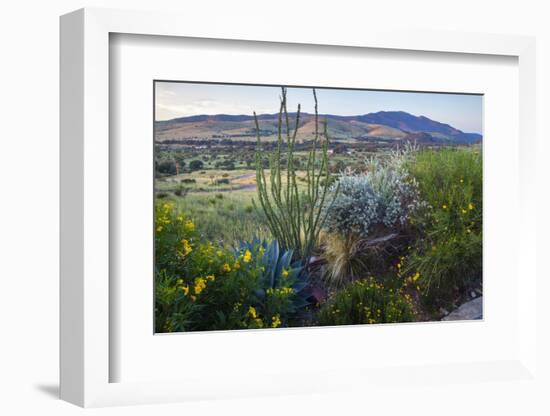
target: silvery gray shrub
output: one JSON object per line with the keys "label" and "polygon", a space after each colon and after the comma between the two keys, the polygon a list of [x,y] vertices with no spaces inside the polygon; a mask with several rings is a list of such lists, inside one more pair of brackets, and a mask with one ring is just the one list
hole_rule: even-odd
{"label": "silvery gray shrub", "polygon": [[419,199],[418,185],[405,168],[404,163],[413,151],[392,152],[387,160],[371,159],[367,161],[365,170],[359,173],[343,172],[337,182],[331,187],[330,192],[338,192],[333,202],[326,210],[326,218],[324,226],[328,231],[343,234],[354,234],[362,238],[369,238],[375,229],[383,228],[396,231],[406,224],[412,212],[424,204]]}

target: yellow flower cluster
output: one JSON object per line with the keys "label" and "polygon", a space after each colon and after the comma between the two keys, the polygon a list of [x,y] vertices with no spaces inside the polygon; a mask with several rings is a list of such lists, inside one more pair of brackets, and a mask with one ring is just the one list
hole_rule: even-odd
{"label": "yellow flower cluster", "polygon": [[281,287],[283,288],[278,288],[272,289],[274,288],[268,288],[265,292],[269,295],[275,295],[288,296],[295,292],[292,288],[288,287]]}
{"label": "yellow flower cluster", "polygon": [[283,268],[283,269],[281,273],[281,274],[283,278],[284,279],[288,278],[289,274],[289,271]]}
{"label": "yellow flower cluster", "polygon": [[420,277],[420,273],[418,271],[412,275],[407,277],[405,280],[412,283],[412,282],[416,282]]}
{"label": "yellow flower cluster", "polygon": [[250,306],[248,310],[248,314],[251,318],[256,319],[257,317],[257,313],[256,309],[252,306]]}
{"label": "yellow flower cluster", "polygon": [[194,293],[198,295],[206,288],[206,279],[201,277],[195,279]]}
{"label": "yellow flower cluster", "polygon": [[272,325],[271,323],[272,328],[276,328],[280,326],[282,322],[278,313],[277,315],[273,316],[272,319]]}
{"label": "yellow flower cluster", "polygon": [[231,268],[229,264],[228,263],[224,263],[223,267],[222,268],[223,271],[227,273],[231,271]]}
{"label": "yellow flower cluster", "polygon": [[171,224],[171,213],[173,208],[172,204],[165,203],[157,211],[156,216],[157,214],[156,221],[156,232],[159,233],[163,231],[165,225]]}
{"label": "yellow flower cluster", "polygon": [[187,220],[184,224],[184,230],[188,232],[191,232],[195,230],[195,225],[192,220]]}
{"label": "yellow flower cluster", "polygon": [[188,240],[184,239],[181,242],[183,246],[183,253],[182,251],[183,256],[187,256],[192,250],[192,246],[189,242]]}
{"label": "yellow flower cluster", "polygon": [[248,250],[246,250],[243,257],[243,261],[246,263],[249,263],[251,261],[252,257],[252,255],[250,251]]}

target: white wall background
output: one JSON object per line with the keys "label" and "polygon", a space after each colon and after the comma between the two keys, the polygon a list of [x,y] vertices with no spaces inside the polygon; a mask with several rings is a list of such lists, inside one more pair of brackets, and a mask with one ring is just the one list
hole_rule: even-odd
{"label": "white wall background", "polygon": [[[56,399],[58,378],[58,244],[58,16],[81,7],[104,7],[176,10],[188,14],[190,19],[201,19],[207,27],[222,19],[230,19],[242,28],[257,26],[266,21],[281,21],[281,31],[288,25],[305,26],[315,20],[330,32],[347,25],[369,26],[385,24],[443,30],[536,35],[538,44],[538,89],[539,173],[536,178],[540,192],[539,266],[543,267],[549,226],[545,220],[549,193],[547,123],[550,112],[550,13],[545,10],[545,1],[465,0],[449,2],[433,0],[351,1],[346,0],[305,2],[280,0],[267,2],[239,0],[226,1],[116,0],[68,1],[13,0],[2,4],[0,11],[0,179],[2,196],[0,208],[0,314],[2,334],[0,344],[0,413],[7,415],[32,414],[76,414],[83,411]],[[302,397],[260,398],[253,400],[240,400],[93,410],[100,415],[148,414],[155,412],[169,414],[311,414],[447,414],[549,414],[550,406],[544,399],[550,388],[536,389],[504,383],[473,387],[457,383],[453,392],[436,385],[424,390],[411,390],[396,397],[391,386],[385,395],[372,397],[367,390],[362,397],[351,397],[344,393]],[[550,374],[547,358],[550,342],[549,308],[539,304],[541,351],[539,358],[546,375]],[[550,285],[543,281],[537,290],[547,293]]]}

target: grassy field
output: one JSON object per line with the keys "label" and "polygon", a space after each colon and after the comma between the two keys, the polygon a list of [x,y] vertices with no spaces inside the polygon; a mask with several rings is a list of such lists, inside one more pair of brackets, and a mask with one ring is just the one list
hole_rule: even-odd
{"label": "grassy field", "polygon": [[256,189],[246,190],[229,192],[191,192],[182,197],[171,194],[165,199],[173,202],[178,211],[185,212],[187,216],[193,219],[204,238],[208,240],[219,242],[233,246],[237,242],[243,240],[249,240],[254,237],[269,238],[270,236],[263,213],[254,208],[252,200],[256,197]]}

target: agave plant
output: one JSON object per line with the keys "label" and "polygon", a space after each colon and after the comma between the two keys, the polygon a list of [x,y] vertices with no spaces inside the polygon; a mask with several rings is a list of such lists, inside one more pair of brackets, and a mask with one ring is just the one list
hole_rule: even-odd
{"label": "agave plant", "polygon": [[256,293],[260,301],[266,297],[266,292],[271,289],[291,288],[293,295],[292,299],[293,307],[293,313],[297,314],[306,306],[310,303],[307,299],[309,297],[308,286],[309,281],[301,260],[292,261],[294,253],[292,249],[288,250],[282,250],[277,240],[272,240],[270,243],[265,240],[254,239],[251,241],[242,241],[236,251],[237,256],[248,250],[251,254],[252,258],[256,259],[262,267],[262,274],[260,278],[260,287]]}

